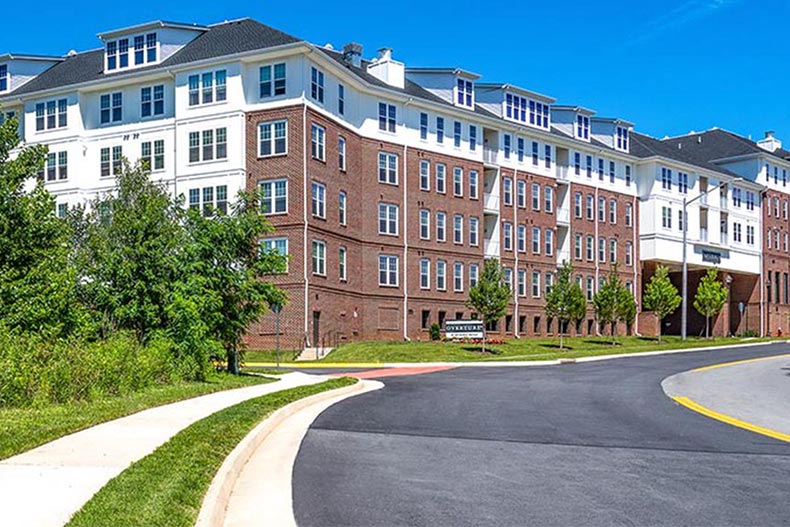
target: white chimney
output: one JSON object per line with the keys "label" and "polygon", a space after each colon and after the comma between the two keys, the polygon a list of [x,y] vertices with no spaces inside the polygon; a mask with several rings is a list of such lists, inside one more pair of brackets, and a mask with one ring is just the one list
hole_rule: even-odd
{"label": "white chimney", "polygon": [[756,143],[758,146],[770,152],[774,152],[782,147],[781,141],[777,139],[774,135],[774,131],[766,131],[764,139],[761,140]]}
{"label": "white chimney", "polygon": [[368,73],[376,77],[382,81],[392,86],[403,89],[405,85],[405,65],[401,62],[396,61],[392,59],[392,49],[388,48],[382,48],[378,50],[378,57],[371,62],[367,69]]}

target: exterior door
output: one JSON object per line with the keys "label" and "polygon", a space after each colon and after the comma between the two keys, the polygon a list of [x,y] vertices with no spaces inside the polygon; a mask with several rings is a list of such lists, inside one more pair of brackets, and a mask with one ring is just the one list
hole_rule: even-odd
{"label": "exterior door", "polygon": [[320,325],[320,311],[313,311],[313,333],[312,337],[313,343],[313,347],[319,347]]}

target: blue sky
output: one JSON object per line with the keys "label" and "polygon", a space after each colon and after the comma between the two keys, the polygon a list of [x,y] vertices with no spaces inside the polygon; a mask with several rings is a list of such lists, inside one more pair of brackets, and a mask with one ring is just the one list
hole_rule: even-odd
{"label": "blue sky", "polygon": [[[475,71],[487,82],[508,82],[555,97],[561,104],[579,104],[597,111],[600,116],[625,118],[635,123],[638,130],[659,137],[717,126],[759,139],[770,128],[790,147],[790,106],[787,99],[790,83],[790,47],[785,22],[790,19],[790,1],[749,0],[583,1],[521,2],[448,0],[391,2],[386,9],[375,2],[299,2],[176,0],[109,3],[92,0],[73,2],[37,2],[34,8],[42,13],[33,24],[6,24],[0,35],[0,52],[63,54],[73,48],[80,51],[100,46],[95,33],[155,19],[208,23],[248,16],[317,44],[332,43],[337,49],[352,39],[363,44],[365,58],[374,57],[377,47],[393,47],[395,57],[410,66],[453,66]],[[30,3],[13,1],[4,6],[5,21],[30,21]]]}

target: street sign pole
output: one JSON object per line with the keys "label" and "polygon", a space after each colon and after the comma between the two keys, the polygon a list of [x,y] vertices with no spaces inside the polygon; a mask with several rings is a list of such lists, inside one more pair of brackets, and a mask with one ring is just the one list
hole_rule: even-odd
{"label": "street sign pole", "polygon": [[278,370],[280,366],[279,349],[280,325],[280,314],[282,306],[278,304],[272,304],[271,309],[275,314],[275,346],[276,366]]}

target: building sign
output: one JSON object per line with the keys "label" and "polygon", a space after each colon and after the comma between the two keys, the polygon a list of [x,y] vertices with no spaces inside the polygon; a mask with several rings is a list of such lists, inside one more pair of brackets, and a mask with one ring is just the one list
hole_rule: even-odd
{"label": "building sign", "polygon": [[707,250],[702,250],[702,261],[715,264],[721,264],[721,253],[715,251]]}
{"label": "building sign", "polygon": [[482,320],[449,320],[445,322],[445,337],[448,339],[480,339],[484,338],[484,325]]}

